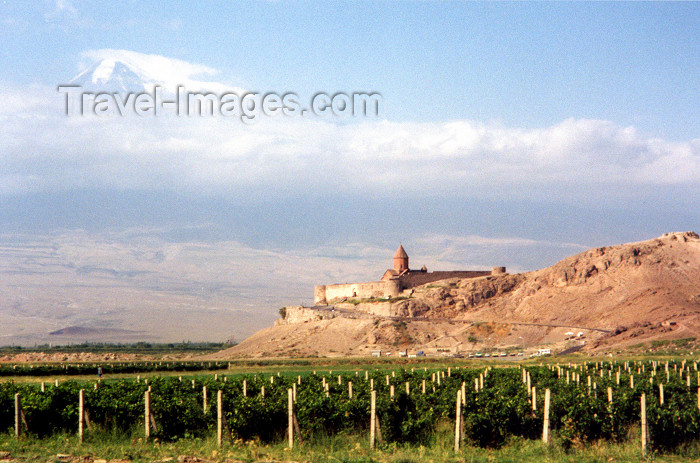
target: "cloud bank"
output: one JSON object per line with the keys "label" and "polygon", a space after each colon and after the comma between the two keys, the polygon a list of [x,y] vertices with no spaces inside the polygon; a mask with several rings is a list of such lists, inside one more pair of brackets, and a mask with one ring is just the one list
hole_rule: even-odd
{"label": "cloud bank", "polygon": [[[243,124],[238,118],[212,117],[66,117],[62,110],[63,97],[54,89],[0,85],[0,97],[5,104],[0,111],[0,195],[63,191],[81,188],[182,190],[224,192],[263,189],[302,195],[305,190],[321,188],[341,192],[393,195],[419,191],[424,195],[443,195],[455,192],[490,192],[507,197],[516,189],[541,188],[583,191],[600,186],[634,188],[658,185],[700,186],[700,139],[674,141],[644,136],[632,127],[622,127],[610,121],[572,118],[542,128],[525,128],[468,120],[426,123],[373,120],[356,121],[312,118],[261,118],[256,124]],[[217,76],[217,69],[155,55],[147,55],[123,50],[94,50],[83,53],[85,59],[125,59],[156,81],[159,74],[163,82],[201,85],[201,78]]]}

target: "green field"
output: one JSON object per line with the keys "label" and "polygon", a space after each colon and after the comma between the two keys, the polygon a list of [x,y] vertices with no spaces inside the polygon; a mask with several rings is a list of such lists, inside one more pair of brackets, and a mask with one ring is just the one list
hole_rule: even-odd
{"label": "green field", "polygon": [[[164,362],[148,362],[166,369],[131,373],[108,374],[98,383],[95,374],[1,377],[0,388],[0,449],[16,458],[45,461],[57,460],[56,454],[90,455],[95,459],[126,459],[134,461],[154,461],[186,455],[206,460],[286,461],[697,461],[700,457],[700,409],[697,358],[652,358],[610,362],[610,358],[596,360],[573,358],[517,362],[474,361],[459,359],[352,359],[244,360],[222,364],[198,362],[200,371],[180,371]],[[293,449],[287,448],[288,396],[290,390],[297,392],[293,407],[297,428]],[[371,390],[376,391],[376,411],[379,427],[375,448],[370,448]],[[646,453],[642,453],[640,398],[645,396],[648,439]],[[552,392],[549,409],[550,443],[542,442],[546,388]],[[77,434],[79,424],[78,397],[82,388],[86,413],[83,417],[84,442],[80,443]],[[15,437],[15,393],[20,395],[22,415],[19,438]],[[149,388],[151,430],[147,440],[144,425],[145,394]],[[222,443],[218,445],[217,391],[221,391]],[[455,421],[458,416],[462,422],[457,434],[461,449],[455,451]],[[31,370],[53,367],[41,365],[17,365]],[[458,393],[465,394],[456,416]],[[92,363],[83,367],[96,372]],[[660,403],[661,387],[665,403]]]}

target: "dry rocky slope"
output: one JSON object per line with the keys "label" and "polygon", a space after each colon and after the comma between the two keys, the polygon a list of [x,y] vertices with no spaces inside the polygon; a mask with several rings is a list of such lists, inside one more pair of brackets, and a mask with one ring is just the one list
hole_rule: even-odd
{"label": "dry rocky slope", "polygon": [[333,311],[287,306],[286,316],[271,327],[261,330],[237,346],[217,354],[219,358],[236,357],[338,356],[363,355],[379,349],[396,353],[400,350],[434,352],[474,352],[486,349],[502,349],[525,350],[547,346],[557,351],[585,343],[584,349],[607,352],[653,340],[700,337],[700,238],[693,232],[667,234],[652,240],[594,249],[569,257],[550,267],[537,271],[477,278],[445,280],[413,289],[406,299],[386,302],[372,301],[359,304],[335,304]]}

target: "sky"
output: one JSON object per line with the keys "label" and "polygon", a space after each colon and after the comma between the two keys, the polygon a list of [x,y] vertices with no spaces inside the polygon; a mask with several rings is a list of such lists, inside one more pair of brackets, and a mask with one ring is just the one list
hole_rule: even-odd
{"label": "sky", "polygon": [[[700,4],[696,2],[252,2],[94,2],[60,1],[0,2],[0,225],[4,244],[25,243],[29,236],[50,243],[58,236],[88,236],[103,244],[116,240],[129,247],[124,231],[137,229],[161,243],[204,243],[217,249],[248,249],[307,259],[330,259],[338,270],[317,277],[375,279],[384,269],[373,271],[356,259],[348,260],[345,249],[359,250],[366,263],[387,261],[399,243],[432,265],[483,268],[501,264],[520,272],[542,268],[585,248],[653,238],[666,232],[700,229]],[[58,88],[104,60],[123,60],[143,78],[164,84],[259,93],[296,93],[304,105],[317,93],[375,92],[383,97],[378,117],[259,117],[253,124],[229,117],[123,116],[66,116]],[[283,302],[286,289],[256,277],[255,288]],[[312,261],[305,260],[303,281],[315,281]],[[239,285],[250,284],[244,271],[230,277]],[[260,311],[277,311],[261,299]]]}

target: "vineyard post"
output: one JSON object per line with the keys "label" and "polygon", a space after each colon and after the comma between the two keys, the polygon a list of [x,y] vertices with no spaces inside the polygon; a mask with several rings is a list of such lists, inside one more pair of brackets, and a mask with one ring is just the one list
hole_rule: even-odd
{"label": "vineyard post", "polygon": [[144,416],[145,430],[145,438],[147,441],[150,436],[150,390],[146,390],[144,398],[145,400],[145,412]]}
{"label": "vineyard post", "polygon": [[549,430],[550,424],[549,420],[550,402],[550,390],[548,387],[545,391],[544,410],[543,430],[542,439],[545,444],[549,444]]}
{"label": "vineyard post", "polygon": [[474,379],[475,385],[475,392],[478,392],[479,390],[479,383],[478,378],[476,378]]}
{"label": "vineyard post", "polygon": [[375,445],[376,423],[376,391],[372,389],[371,394],[371,399],[370,422],[370,449],[374,449]]}
{"label": "vineyard post", "polygon": [[409,395],[410,395],[410,387],[409,382],[405,382],[406,394]]}
{"label": "vineyard post", "polygon": [[614,419],[613,414],[612,403],[613,401],[612,388],[610,387],[607,388],[608,403],[608,407],[610,416],[611,424],[612,426],[614,423]]}
{"label": "vineyard post", "polygon": [[532,410],[535,411],[537,410],[536,391],[536,387],[533,386],[532,389]]}
{"label": "vineyard post", "polygon": [[349,399],[352,399],[353,397],[352,381],[349,381],[348,384],[348,395]]}
{"label": "vineyard post", "polygon": [[45,383],[43,380],[41,383],[41,392],[44,393],[45,391]]}
{"label": "vineyard post", "polygon": [[663,383],[659,383],[659,404],[662,405],[664,404],[664,392]]}
{"label": "vineyard post", "polygon": [[532,395],[531,394],[531,378],[529,372],[527,374],[527,380],[526,384],[528,396]]}
{"label": "vineyard post", "polygon": [[247,397],[247,380],[245,379],[243,379],[243,396],[246,397]]}
{"label": "vineyard post", "polygon": [[59,383],[58,379],[56,379],[55,382],[55,387],[58,387]]}
{"label": "vineyard post", "polygon": [[79,413],[78,422],[78,428],[79,440],[82,444],[83,440],[84,414],[84,390],[80,388],[79,393],[78,415]]}
{"label": "vineyard post", "polygon": [[386,375],[386,385],[389,386],[390,382],[389,375]]}
{"label": "vineyard post", "polygon": [[618,371],[616,373],[616,383],[619,387],[620,383],[620,371],[618,368]]}
{"label": "vineyard post", "polygon": [[647,437],[647,427],[646,404],[646,397],[644,392],[641,396],[641,445],[642,453],[646,455]]}
{"label": "vineyard post", "polygon": [[370,380],[370,390],[374,390],[374,380],[372,377]]}
{"label": "vineyard post", "polygon": [[293,401],[296,402],[297,398],[297,383],[292,383],[292,389],[293,397]]}
{"label": "vineyard post", "polygon": [[20,427],[21,423],[20,419],[21,409],[21,403],[20,394],[16,392],[15,397],[15,437],[19,438],[20,434]]}
{"label": "vineyard post", "polygon": [[395,389],[393,383],[390,387],[390,398],[393,400],[395,393]]}
{"label": "vineyard post", "polygon": [[447,376],[450,377],[451,377],[451,367],[448,367],[448,372]]}
{"label": "vineyard post", "polygon": [[338,375],[338,385],[342,385],[342,380],[341,375]]}
{"label": "vineyard post", "polygon": [[260,393],[262,398],[266,397],[265,396],[265,386],[263,386],[265,385],[261,386],[261,391]]}
{"label": "vineyard post", "polygon": [[218,390],[217,395],[217,446],[221,448],[222,442],[223,420],[223,405],[222,390]]}
{"label": "vineyard post", "polygon": [[700,411],[700,387],[698,387],[697,396],[697,406]]}
{"label": "vineyard post", "polygon": [[454,451],[458,452],[460,448],[461,428],[460,424],[461,414],[461,401],[462,403],[461,394],[461,389],[458,389],[456,397],[456,405],[455,428],[455,438]]}
{"label": "vineyard post", "polygon": [[292,389],[288,389],[288,445],[289,449],[293,449],[293,393]]}
{"label": "vineyard post", "polygon": [[425,395],[426,391],[426,381],[424,378],[422,381],[422,394]]}
{"label": "vineyard post", "polygon": [[464,382],[463,381],[461,386],[462,400],[462,404],[465,405],[466,405],[466,383]]}
{"label": "vineyard post", "polygon": [[206,415],[208,409],[207,402],[207,390],[206,386],[203,386],[202,390],[203,398],[203,411]]}
{"label": "vineyard post", "polygon": [[634,389],[634,375],[631,374],[630,377],[630,388],[633,389]]}
{"label": "vineyard post", "polygon": [[[479,389],[482,390],[483,390],[484,384],[484,378],[483,374],[480,374],[479,381]],[[529,379],[529,375],[528,373],[528,377]]]}

